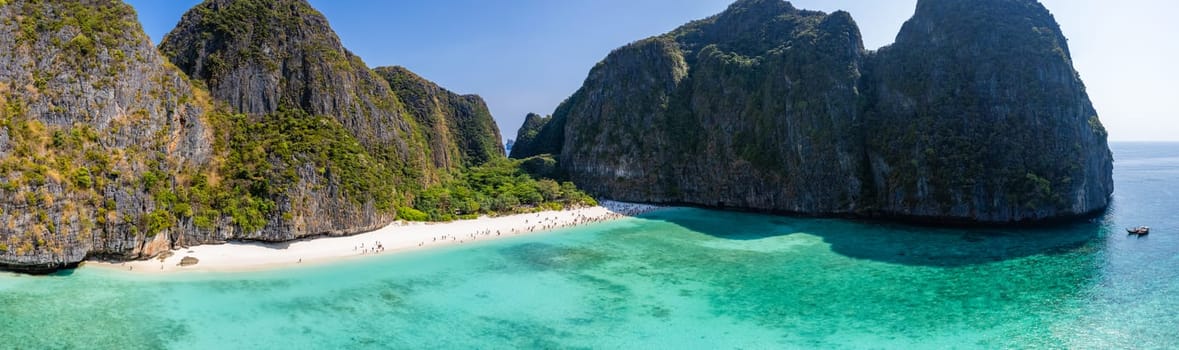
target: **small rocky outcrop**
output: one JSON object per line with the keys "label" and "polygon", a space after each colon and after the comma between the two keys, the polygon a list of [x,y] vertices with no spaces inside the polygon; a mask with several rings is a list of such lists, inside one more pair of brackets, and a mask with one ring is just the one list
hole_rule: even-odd
{"label": "small rocky outcrop", "polygon": [[178,266],[185,267],[197,265],[199,263],[199,259],[195,257],[190,256],[186,256],[182,258],[178,264]]}

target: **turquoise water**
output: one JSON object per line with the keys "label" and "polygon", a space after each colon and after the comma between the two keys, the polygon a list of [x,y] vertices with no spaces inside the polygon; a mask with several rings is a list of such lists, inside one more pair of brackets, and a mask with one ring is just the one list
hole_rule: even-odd
{"label": "turquoise water", "polygon": [[[55,276],[37,277],[0,274],[0,348],[158,349],[445,348],[663,348],[683,349],[880,348],[1134,348],[1179,348],[1179,144],[1115,144],[1116,203],[1107,215],[1091,222],[1039,229],[946,229],[828,219],[807,219],[690,209],[670,209],[635,218],[539,235],[326,265],[264,272],[143,276],[85,268]],[[1145,238],[1126,237],[1122,226],[1151,225],[1155,230]]]}

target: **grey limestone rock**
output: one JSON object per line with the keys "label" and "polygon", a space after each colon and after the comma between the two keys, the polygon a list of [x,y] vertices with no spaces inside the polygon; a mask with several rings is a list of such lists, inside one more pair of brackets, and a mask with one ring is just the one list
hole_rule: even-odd
{"label": "grey limestone rock", "polygon": [[554,154],[576,184],[600,196],[621,200],[737,208],[812,215],[858,216],[955,223],[1006,224],[1081,216],[1105,209],[1112,191],[1112,161],[1104,130],[1072,65],[1065,38],[1048,10],[1034,0],[922,0],[893,45],[874,51],[864,51],[858,27],[849,14],[800,10],[781,0],[740,0],[720,14],[685,25],[669,33],[639,41],[615,50],[591,70],[583,85],[547,119],[536,118],[521,128],[512,157]]}

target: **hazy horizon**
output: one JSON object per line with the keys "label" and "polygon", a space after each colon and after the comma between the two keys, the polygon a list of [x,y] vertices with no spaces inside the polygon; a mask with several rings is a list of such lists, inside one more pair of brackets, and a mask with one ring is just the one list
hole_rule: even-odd
{"label": "hazy horizon", "polygon": [[[526,113],[551,114],[558,104],[579,88],[590,68],[618,46],[671,30],[689,21],[720,13],[732,2],[727,0],[650,0],[635,2],[628,0],[577,0],[563,1],[525,0],[506,3],[471,0],[446,0],[421,3],[366,3],[313,0],[309,1],[326,16],[346,47],[372,67],[402,65],[450,90],[463,94],[478,94],[485,99],[500,128],[504,141],[513,138]],[[1069,43],[1074,62],[1095,107],[1110,134],[1110,141],[1179,141],[1179,123],[1169,122],[1168,100],[1179,95],[1173,81],[1179,81],[1179,72],[1161,69],[1168,57],[1179,57],[1179,48],[1171,44],[1170,34],[1179,33],[1179,23],[1164,18],[1179,8],[1179,4],[1158,0],[1131,0],[1112,5],[1094,0],[1042,0],[1060,24]],[[883,2],[862,0],[791,0],[797,8],[826,11],[846,10],[858,23],[868,50],[891,44],[902,24],[911,16],[917,0]],[[156,44],[173,28],[184,12],[201,1],[195,0],[169,1],[127,0],[136,9],[147,33]]]}

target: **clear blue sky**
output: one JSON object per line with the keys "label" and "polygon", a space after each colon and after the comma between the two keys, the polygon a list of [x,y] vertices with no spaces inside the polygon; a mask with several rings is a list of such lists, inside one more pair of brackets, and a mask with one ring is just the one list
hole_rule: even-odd
{"label": "clear blue sky", "polygon": [[[466,0],[343,1],[311,0],[312,5],[325,14],[345,45],[372,66],[402,65],[454,92],[479,94],[486,100],[506,139],[513,138],[526,113],[550,114],[561,101],[577,90],[591,67],[613,49],[630,42],[669,31],[686,22],[721,12],[731,0]],[[1069,40],[1076,66],[1101,117],[1114,140],[1179,140],[1179,121],[1174,106],[1179,100],[1179,72],[1171,62],[1179,53],[1174,35],[1179,34],[1179,22],[1169,18],[1179,11],[1179,2],[1168,0],[1041,0],[1054,14]],[[911,15],[917,0],[792,0],[796,7],[824,11],[845,10],[851,13],[863,32],[866,48],[873,49],[891,43],[902,23]],[[128,0],[137,10],[148,35],[157,43],[198,0]]]}

